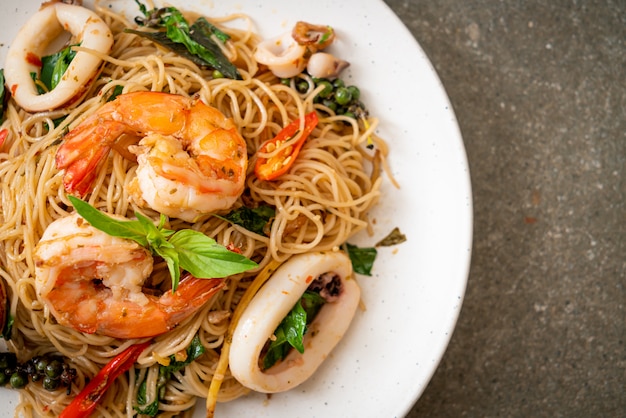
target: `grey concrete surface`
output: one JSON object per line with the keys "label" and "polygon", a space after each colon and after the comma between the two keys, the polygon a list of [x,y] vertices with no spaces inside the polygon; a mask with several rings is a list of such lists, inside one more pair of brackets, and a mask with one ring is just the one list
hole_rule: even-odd
{"label": "grey concrete surface", "polygon": [[624,167],[626,159],[626,2],[622,0],[537,0],[533,1],[479,0],[385,0],[412,32],[433,63],[450,97],[463,135],[471,170],[475,215],[474,249],[467,292],[456,330],[439,368],[408,417],[626,417],[626,272],[626,188]]}

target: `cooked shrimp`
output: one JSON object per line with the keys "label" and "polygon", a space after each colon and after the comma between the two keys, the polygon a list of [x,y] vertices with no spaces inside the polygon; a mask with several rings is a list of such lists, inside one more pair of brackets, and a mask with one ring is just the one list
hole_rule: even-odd
{"label": "cooked shrimp", "polygon": [[159,297],[142,292],[144,280],[152,273],[153,260],[149,251],[135,242],[111,236],[93,227],[76,213],[54,221],[48,226],[36,248],[35,260],[36,266],[36,287],[38,296],[46,305],[58,323],[86,333],[96,333],[117,338],[138,338],[155,336],[167,332],[198,309],[223,287],[224,283],[222,279],[199,279],[189,276],[182,278],[175,292],[168,291]]}
{"label": "cooked shrimp", "polygon": [[[360,288],[352,276],[352,265],[348,256],[340,252],[321,252],[295,255],[279,268],[255,296],[242,315],[233,334],[229,357],[229,366],[232,374],[241,384],[255,391],[270,393],[285,391],[295,387],[309,378],[318,368],[345,334],[354,316],[360,300]],[[304,338],[305,351],[301,354],[296,350],[292,350],[284,360],[266,370],[261,370],[259,358],[266,343],[272,336],[276,328],[306,291],[313,284],[320,285],[322,289],[320,293],[327,301],[308,328]],[[326,294],[325,286],[330,287],[332,295]]]}
{"label": "cooked shrimp", "polygon": [[41,59],[50,43],[67,29],[72,34],[81,47],[105,54],[109,52],[113,43],[113,36],[108,26],[96,13],[84,7],[55,2],[43,3],[42,8],[28,20],[18,33],[7,54],[4,71],[6,83],[18,105],[30,112],[51,110],[60,107],[80,98],[96,75],[102,60],[95,55],[85,51],[77,52],[71,64],[55,88],[48,92],[40,95],[30,73],[38,74],[41,66]]}
{"label": "cooked shrimp", "polygon": [[67,134],[56,156],[57,168],[65,169],[64,184],[67,192],[79,195],[87,193],[97,173],[97,169],[105,159],[111,147],[123,133],[143,137],[138,146],[130,146],[130,151],[136,154],[138,162],[137,176],[129,186],[129,192],[140,205],[146,205],[161,213],[192,222],[209,213],[230,208],[243,191],[247,165],[246,143],[238,132],[234,122],[219,111],[197,99],[171,94],[155,92],[136,92],[118,96],[114,101],[108,103]]}

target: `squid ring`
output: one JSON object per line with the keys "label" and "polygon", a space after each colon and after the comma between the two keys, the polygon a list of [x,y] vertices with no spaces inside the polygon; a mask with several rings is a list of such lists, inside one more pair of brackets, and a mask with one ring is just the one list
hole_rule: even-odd
{"label": "squid ring", "polygon": [[[255,391],[266,393],[276,393],[294,388],[309,378],[327,357],[346,332],[360,302],[360,288],[352,276],[352,267],[350,259],[342,252],[319,252],[298,255],[294,256],[279,268],[255,296],[243,314],[233,334],[229,360],[231,373],[241,384]],[[262,349],[279,324],[301,297],[314,279],[327,272],[331,272],[337,275],[341,281],[342,289],[337,300],[325,303],[309,327],[304,337],[304,353],[300,354],[296,349],[292,350],[284,360],[264,371],[260,370],[259,359]]]}
{"label": "squid ring", "polygon": [[95,12],[80,6],[58,3],[46,4],[35,14],[28,21],[19,31],[8,52],[4,71],[6,82],[17,104],[26,110],[32,112],[51,110],[62,106],[74,99],[78,99],[86,90],[90,81],[94,79],[102,60],[95,55],[84,51],[79,51],[55,88],[48,92],[40,95],[30,74],[40,72],[41,59],[50,43],[66,30],[75,37],[82,47],[107,55],[113,45],[113,36],[108,26]]}
{"label": "squid ring", "polygon": [[307,61],[304,56],[307,50],[306,46],[300,44],[294,40],[290,32],[288,32],[275,38],[269,39],[259,43],[254,53],[254,57],[258,62],[267,66],[276,77],[289,78],[301,73],[305,69]]}

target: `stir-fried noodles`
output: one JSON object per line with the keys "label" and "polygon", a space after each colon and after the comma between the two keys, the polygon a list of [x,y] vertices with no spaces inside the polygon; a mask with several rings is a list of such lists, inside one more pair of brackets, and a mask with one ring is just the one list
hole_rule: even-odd
{"label": "stir-fried noodles", "polygon": [[[170,216],[165,226],[171,230],[191,228],[215,239],[219,244],[236,249],[259,265],[254,269],[228,277],[214,296],[175,328],[153,338],[150,349],[143,352],[129,372],[121,375],[105,394],[97,409],[102,416],[133,416],[139,390],[144,390],[147,405],[160,396],[159,414],[173,417],[193,407],[197,398],[207,396],[233,312],[247,287],[265,266],[282,264],[294,255],[314,251],[337,251],[353,234],[368,227],[367,212],[378,199],[381,180],[379,173],[386,152],[385,143],[376,136],[377,119],[369,117],[366,123],[350,115],[340,115],[315,99],[323,87],[316,87],[312,77],[303,72],[286,84],[252,56],[259,41],[251,18],[241,14],[220,18],[206,17],[230,37],[224,52],[241,73],[241,81],[217,76],[213,69],[202,67],[135,34],[123,30],[138,27],[128,16],[121,15],[104,6],[95,10],[112,30],[114,40],[111,52],[106,55],[79,45],[73,49],[97,56],[104,61],[103,68],[80,102],[49,111],[27,112],[10,99],[1,128],[8,130],[0,155],[1,200],[0,247],[1,274],[10,295],[10,313],[14,320],[9,347],[22,360],[54,352],[66,357],[77,373],[68,394],[64,386],[50,392],[37,383],[24,386],[16,413],[25,415],[58,416],[90,379],[113,357],[146,338],[117,338],[96,333],[85,333],[59,323],[36,291],[36,246],[51,222],[75,212],[64,187],[64,171],[57,167],[55,158],[65,136],[117,95],[135,92],[165,92],[201,101],[218,109],[233,122],[245,143],[249,160],[245,174],[245,189],[231,207],[192,223]],[[137,144],[137,135],[122,135],[95,174],[91,190],[83,198],[100,211],[133,219],[136,211],[158,223],[160,214],[142,204],[129,186],[137,181],[137,156],[130,143]],[[259,147],[291,122],[315,110],[320,120],[287,173],[272,181],[260,180],[253,172]],[[196,336],[207,351],[184,368],[175,372],[162,388],[158,369],[172,357],[185,352]],[[242,208],[269,207],[273,212],[264,230],[252,231],[227,219],[228,212]],[[164,293],[170,290],[168,263],[157,257],[146,286]],[[218,401],[234,400],[249,391],[226,372],[218,394]],[[234,20],[243,21],[249,30],[234,29]],[[138,326],[130,319],[121,326]],[[89,147],[101,146],[95,138]]]}

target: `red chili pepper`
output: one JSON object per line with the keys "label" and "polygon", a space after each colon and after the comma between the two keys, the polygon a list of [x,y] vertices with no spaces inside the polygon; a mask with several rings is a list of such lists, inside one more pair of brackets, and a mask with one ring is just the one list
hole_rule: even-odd
{"label": "red chili pepper", "polygon": [[97,374],[62,412],[59,417],[62,418],[85,418],[91,415],[99,402],[107,390],[118,376],[130,369],[140,355],[152,342],[149,341],[144,343],[131,346],[115,357],[101,369],[99,373]]}
{"label": "red chili pepper", "polygon": [[0,148],[4,143],[9,133],[8,129],[4,129],[0,130]]}
{"label": "red chili pepper", "polygon": [[[297,141],[269,158],[258,156],[254,171],[257,177],[262,180],[273,180],[287,172],[294,162],[302,146],[309,135],[318,124],[317,112],[313,111],[305,115],[304,120],[304,128],[301,136]],[[300,127],[300,119],[296,119],[284,128],[272,139],[265,142],[260,148],[258,152],[263,153],[270,153],[297,134]]]}

